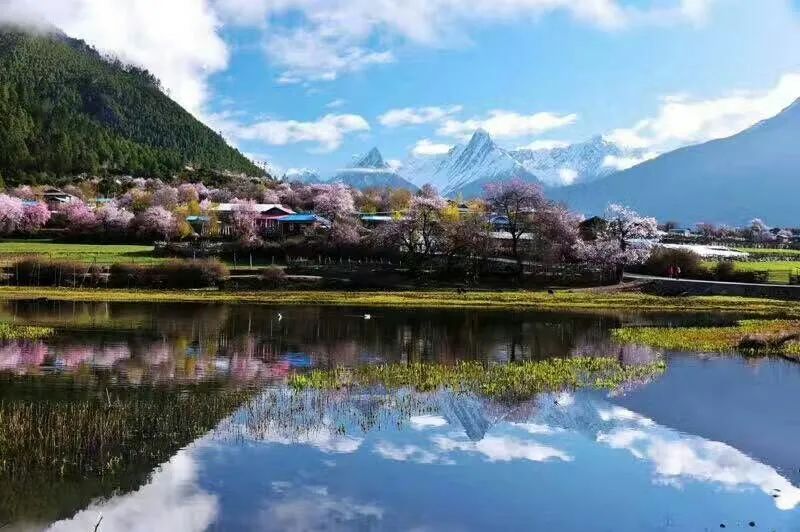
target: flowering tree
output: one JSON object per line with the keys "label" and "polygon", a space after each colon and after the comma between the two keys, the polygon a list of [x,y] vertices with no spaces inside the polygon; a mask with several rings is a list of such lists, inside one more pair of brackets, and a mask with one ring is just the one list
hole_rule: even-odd
{"label": "flowering tree", "polygon": [[35,194],[32,188],[28,185],[21,185],[14,188],[9,191],[9,195],[24,200],[30,201],[35,199]]}
{"label": "flowering tree", "polygon": [[447,261],[446,266],[449,272],[458,266],[462,270],[466,281],[471,282],[476,281],[481,265],[492,252],[491,226],[486,219],[485,211],[477,205],[472,205],[468,211],[462,214],[458,208],[448,207],[442,211],[442,230],[443,234],[441,252]]}
{"label": "flowering tree", "polygon": [[617,204],[610,204],[606,212],[607,226],[593,241],[578,241],[573,248],[578,257],[588,262],[616,267],[620,277],[625,264],[640,263],[647,259],[650,253],[650,248],[644,241],[654,238],[657,234],[657,223],[654,218],[641,216],[631,209]]}
{"label": "flowering tree", "polygon": [[87,233],[93,230],[97,227],[97,219],[93,210],[85,203],[78,199],[74,199],[62,207],[61,212],[64,217],[65,223],[68,231],[74,234],[78,234]]}
{"label": "flowering tree", "polygon": [[355,210],[353,195],[345,185],[339,183],[330,185],[320,190],[319,194],[314,199],[314,211],[327,218],[332,220],[340,216],[346,216],[352,214]]}
{"label": "flowering tree", "polygon": [[340,217],[333,220],[329,234],[329,241],[333,246],[338,247],[352,246],[360,243],[359,225],[350,219]]}
{"label": "flowering tree", "polygon": [[567,209],[564,205],[550,202],[545,202],[534,214],[534,231],[541,260],[547,263],[557,263],[572,259],[574,246],[578,240],[580,217]]}
{"label": "flowering tree", "polygon": [[418,267],[420,263],[434,254],[438,246],[442,244],[442,212],[447,203],[440,197],[429,198],[421,196],[415,196],[412,200],[408,210],[405,216],[380,227],[377,236],[379,244],[392,247],[398,248],[405,253],[412,269]]}
{"label": "flowering tree", "polygon": [[96,216],[100,225],[106,233],[116,234],[120,235],[125,233],[129,228],[134,218],[134,214],[122,207],[118,206],[116,202],[112,202],[103,206],[96,211]]}
{"label": "flowering tree", "polygon": [[177,189],[177,198],[180,203],[188,203],[192,201],[200,201],[200,196],[199,191],[195,185],[190,183],[184,183],[179,185]]}
{"label": "flowering tree", "polygon": [[231,221],[232,231],[233,235],[239,239],[242,244],[249,247],[257,245],[260,241],[258,234],[257,219],[258,214],[255,208],[255,202],[249,200],[238,202],[232,214]]}
{"label": "flowering tree", "polygon": [[0,194],[0,233],[5,234],[9,234],[18,230],[24,216],[22,202],[19,198],[14,197],[4,194]]}
{"label": "flowering tree", "polygon": [[19,229],[24,232],[29,233],[35,232],[44,227],[51,217],[50,211],[46,204],[42,202],[36,202],[23,204],[23,215],[20,224]]}
{"label": "flowering tree", "polygon": [[484,198],[491,213],[504,217],[507,221],[506,230],[510,236],[513,257],[517,263],[518,271],[522,273],[522,260],[519,248],[519,242],[523,235],[531,233],[534,226],[534,211],[543,205],[545,200],[541,189],[538,185],[516,178],[508,181],[490,183],[485,186]]}
{"label": "flowering tree", "polygon": [[167,241],[176,234],[175,231],[176,227],[174,218],[172,213],[164,208],[159,206],[155,206],[147,209],[142,213],[136,217],[136,223],[139,232],[142,236],[158,238],[162,238]]}
{"label": "flowering tree", "polygon": [[159,206],[169,210],[174,209],[178,203],[178,190],[173,187],[167,186],[162,186],[153,193],[153,197],[152,204],[155,206]]}

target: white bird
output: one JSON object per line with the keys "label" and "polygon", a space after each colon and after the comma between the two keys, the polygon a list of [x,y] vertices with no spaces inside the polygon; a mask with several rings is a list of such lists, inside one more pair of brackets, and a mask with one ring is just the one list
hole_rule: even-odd
{"label": "white bird", "polygon": [[283,318],[282,314],[281,313],[277,313],[278,322],[279,320],[280,322]]}
{"label": "white bird", "polygon": [[371,314],[364,314],[363,318],[366,320],[370,320],[371,318]]}

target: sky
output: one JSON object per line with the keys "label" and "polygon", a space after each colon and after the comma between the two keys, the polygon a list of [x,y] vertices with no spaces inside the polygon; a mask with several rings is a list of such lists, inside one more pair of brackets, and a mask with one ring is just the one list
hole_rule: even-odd
{"label": "sky", "polygon": [[326,176],[351,164],[354,158],[376,145],[389,163],[399,166],[411,156],[432,156],[468,139],[477,128],[484,128],[503,148],[558,146],[598,136],[653,154],[735,133],[778,112],[800,96],[800,0],[35,0],[0,0],[0,20],[45,29],[55,27],[123,60],[147,68],[157,76],[170,96],[250,157],[270,163],[279,173],[292,168],[311,168]]}

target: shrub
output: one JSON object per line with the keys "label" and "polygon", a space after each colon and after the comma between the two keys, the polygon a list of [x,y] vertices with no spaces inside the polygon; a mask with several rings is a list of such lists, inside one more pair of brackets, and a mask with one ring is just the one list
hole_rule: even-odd
{"label": "shrub", "polygon": [[707,279],[711,277],[711,273],[701,262],[700,256],[690,250],[662,248],[655,248],[643,266],[645,272],[653,275],[664,276],[668,275],[670,266],[677,266],[681,269],[680,277],[703,279]]}
{"label": "shrub", "polygon": [[260,276],[265,286],[272,288],[277,288],[283,286],[286,280],[286,275],[283,268],[273,266],[265,268],[261,273]]}
{"label": "shrub", "polygon": [[216,259],[181,260],[177,259],[158,265],[115,264],[111,266],[109,284],[120,287],[149,287],[172,288],[201,288],[215,286],[219,284],[229,276],[229,269]]}
{"label": "shrub", "polygon": [[36,257],[27,257],[12,264],[11,271],[18,285],[37,286],[81,286],[98,284],[102,278],[102,268],[81,262],[62,260],[49,260]]}

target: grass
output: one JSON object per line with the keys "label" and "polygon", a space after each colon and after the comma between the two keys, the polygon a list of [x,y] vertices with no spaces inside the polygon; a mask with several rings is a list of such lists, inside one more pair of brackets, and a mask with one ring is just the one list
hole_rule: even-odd
{"label": "grass", "polygon": [[0,323],[0,341],[27,340],[37,340],[54,334],[54,329],[49,327],[29,326],[19,325],[8,323]]}
{"label": "grass", "polygon": [[541,392],[590,386],[604,388],[615,388],[627,382],[649,378],[664,372],[665,366],[663,361],[641,366],[623,366],[614,358],[576,357],[491,366],[487,368],[479,362],[460,362],[452,366],[418,363],[338,368],[330,370],[315,370],[307,374],[295,374],[290,379],[289,384],[296,389],[320,389],[324,390],[369,387],[379,385],[391,389],[412,388],[418,391],[431,391],[442,388],[457,391],[469,391],[496,398],[509,399],[527,399]]}
{"label": "grass", "polygon": [[[768,272],[768,282],[775,284],[788,284],[791,273],[795,272],[800,273],[800,261],[784,261],[777,260],[773,261],[734,261],[735,271],[764,271]],[[704,262],[707,267],[712,268],[717,262]]]}
{"label": "grass", "polygon": [[51,240],[9,240],[0,242],[0,263],[8,263],[23,256],[36,255],[45,255],[49,258],[101,264],[126,263],[159,263],[168,259],[153,257],[153,245],[122,245],[100,244],[66,243],[55,242]]}
{"label": "grass", "polygon": [[553,294],[542,291],[527,291],[519,290],[458,293],[452,290],[377,292],[313,291],[244,291],[87,289],[2,286],[0,290],[0,300],[47,298],[54,300],[96,302],[222,302],[288,306],[307,305],[409,308],[455,308],[583,311],[588,312],[619,311],[688,313],[713,311],[774,317],[800,318],[800,303],[787,301],[729,296],[707,296],[665,297],[633,292],[605,291],[559,291]]}
{"label": "grass", "polygon": [[[785,343],[781,341],[791,335],[800,333],[800,321],[792,320],[743,320],[732,326],[714,327],[679,327],[675,328],[659,327],[631,327],[612,330],[612,337],[618,342],[644,345],[660,349],[686,351],[721,352],[730,351],[739,349],[753,353],[760,352],[765,354],[778,353],[794,356],[800,354],[800,344],[796,341],[789,341]],[[754,342],[765,344],[762,349],[753,348]]]}
{"label": "grass", "polygon": [[755,256],[770,256],[793,257],[800,259],[800,249],[788,249],[766,248],[751,248],[745,247],[743,248],[736,248],[735,250]]}

